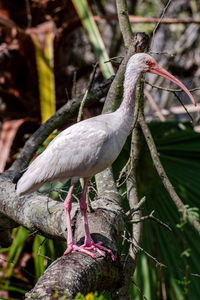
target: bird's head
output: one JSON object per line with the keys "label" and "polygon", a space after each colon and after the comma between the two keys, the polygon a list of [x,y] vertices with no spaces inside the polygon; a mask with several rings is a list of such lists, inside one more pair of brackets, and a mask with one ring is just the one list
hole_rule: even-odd
{"label": "bird's head", "polygon": [[163,68],[156,62],[154,58],[149,55],[145,53],[137,53],[130,58],[128,62],[127,68],[127,72],[131,75],[132,71],[142,73],[148,72],[156,74],[161,76],[173,82],[179,86],[185,91],[190,98],[193,104],[196,105],[196,103],[193,97],[189,91],[185,86],[184,84],[171,74]]}

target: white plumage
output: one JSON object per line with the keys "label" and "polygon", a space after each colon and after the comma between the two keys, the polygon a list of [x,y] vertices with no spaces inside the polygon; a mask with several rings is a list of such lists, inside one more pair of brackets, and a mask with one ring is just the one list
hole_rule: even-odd
{"label": "white plumage", "polygon": [[118,112],[114,114],[101,115],[90,119],[85,120],[66,129],[54,138],[43,153],[35,159],[24,174],[19,180],[17,184],[17,194],[21,195],[37,190],[45,181],[60,181],[65,182],[68,178],[72,178],[73,182],[82,177],[85,178],[89,178],[111,165],[118,155],[122,148],[130,129],[126,124],[127,120]]}
{"label": "white plumage", "polygon": [[[16,191],[19,196],[29,192],[37,190],[45,181],[65,181],[71,178],[71,186],[64,204],[67,221],[67,228],[68,234],[66,255],[74,250],[82,252],[95,258],[94,254],[89,251],[93,250],[105,256],[102,250],[110,253],[113,260],[114,258],[112,251],[104,247],[99,243],[95,244],[90,236],[86,213],[86,204],[85,200],[88,181],[92,176],[100,172],[112,164],[119,154],[131,129],[133,120],[134,100],[134,91],[138,78],[142,72],[151,72],[162,76],[178,84],[189,96],[195,105],[195,102],[192,96],[185,86],[176,78],[158,65],[152,57],[144,53],[133,55],[128,62],[125,75],[123,100],[121,106],[115,112],[98,116],[78,123],[66,129],[62,132],[51,142],[43,153],[34,160],[18,181]],[[85,231],[85,241],[83,245],[79,247],[73,243],[70,215],[73,188],[79,178],[84,178],[84,187],[82,196],[80,200],[80,207],[83,218],[83,222]]]}

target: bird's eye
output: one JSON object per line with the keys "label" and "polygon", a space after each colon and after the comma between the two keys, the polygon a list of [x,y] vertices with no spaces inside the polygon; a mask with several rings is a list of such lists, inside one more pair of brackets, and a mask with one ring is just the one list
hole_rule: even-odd
{"label": "bird's eye", "polygon": [[146,65],[150,64],[150,60],[145,60],[145,64],[148,64]]}

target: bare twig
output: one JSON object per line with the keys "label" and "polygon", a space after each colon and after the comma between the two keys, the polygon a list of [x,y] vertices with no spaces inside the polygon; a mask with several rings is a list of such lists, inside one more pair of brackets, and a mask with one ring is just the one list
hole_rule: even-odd
{"label": "bare twig", "polygon": [[[161,263],[154,257],[143,248],[136,244],[136,242],[132,241],[133,240],[127,238],[127,237],[123,235],[122,237],[130,243],[133,243],[136,248],[137,246],[139,250],[145,253],[145,254],[156,262],[156,266],[168,268],[168,266],[162,263]],[[199,279],[200,275],[200,274],[196,273],[189,273],[189,275],[196,277],[198,277]],[[182,273],[185,273],[185,270],[182,270],[182,269],[178,267],[179,268],[176,268],[174,269]]]}
{"label": "bare twig", "polygon": [[139,250],[143,252],[149,257],[156,262],[156,265],[160,267],[164,267],[166,268],[168,267],[164,264],[160,262],[154,257],[141,247],[139,245],[135,239],[133,240],[123,235],[122,237],[130,243]]}
{"label": "bare twig", "polygon": [[84,95],[80,105],[77,119],[77,122],[80,122],[81,120],[82,115],[83,113],[83,109],[86,102],[87,98],[92,86],[94,79],[96,71],[98,64],[99,63],[96,63],[93,68],[93,70],[92,75],[90,80],[89,85]]}
{"label": "bare twig", "polygon": [[187,209],[184,205],[180,198],[177,194],[174,188],[169,180],[165,171],[161,163],[155,144],[153,138],[144,118],[144,116],[141,112],[139,119],[139,123],[140,125],[146,140],[147,144],[149,148],[152,159],[155,167],[159,175],[159,176],[163,183],[166,189],[180,212],[185,214],[188,220],[196,230],[200,233],[200,223],[193,217],[191,217]]}
{"label": "bare twig", "polygon": [[130,218],[128,219],[132,218],[132,216],[136,211],[140,209],[146,200],[146,199],[145,195],[138,203],[137,205],[136,205],[125,214],[126,218]]}
{"label": "bare twig", "polygon": [[[154,85],[149,82],[145,81],[145,83],[149,85],[153,88],[155,88],[170,92],[173,92],[174,94],[177,98],[181,104],[185,111],[187,113],[193,123],[193,119],[188,110],[186,105],[184,104],[183,103],[177,93],[177,92],[181,92],[184,90],[180,89],[175,89],[165,88],[160,86]],[[195,89],[190,89],[190,92],[197,91],[195,90],[200,90],[200,88],[193,88]],[[199,111],[200,109],[200,108],[198,105],[196,108],[195,106],[195,111]],[[157,114],[159,113],[159,117],[161,112],[162,115],[162,110],[159,109],[159,111],[157,109]],[[149,98],[149,95],[148,98],[149,99],[151,104],[152,104],[152,99]],[[148,95],[146,90],[145,94]],[[155,102],[154,105],[156,104]]]}
{"label": "bare twig", "polygon": [[155,33],[159,26],[161,22],[164,17],[167,10],[170,5],[172,0],[168,0],[168,1],[161,14],[161,16],[156,25],[153,31],[152,36],[151,46],[150,48],[154,47],[153,46],[154,41],[155,37]]}
{"label": "bare twig", "polygon": [[154,211],[154,209],[149,215],[141,217],[140,219],[130,220],[130,223],[137,223],[147,220],[152,220],[156,222],[160,225],[162,226],[169,231],[172,231],[172,229],[166,224],[154,216],[153,217]]}
{"label": "bare twig", "polygon": [[120,60],[119,59],[121,60],[125,57],[123,56],[114,56],[116,57],[112,57],[108,60],[103,63],[107,63],[111,61],[115,61],[116,59]]}
{"label": "bare twig", "polygon": [[[130,170],[128,171],[128,167],[130,164],[130,158],[129,158],[125,165],[121,170],[118,178],[116,182],[116,185],[118,188],[122,186],[126,181],[129,175],[130,174],[126,172],[131,172],[130,171]],[[123,177],[125,177],[125,179],[121,182],[120,182]]]}
{"label": "bare twig", "polygon": [[41,251],[42,245],[46,242],[46,238],[44,238],[44,239],[40,244],[38,251],[38,254],[37,255],[41,257],[46,258],[48,260],[49,260],[53,261],[54,260],[49,257],[42,254],[41,255]]}
{"label": "bare twig", "polygon": [[182,106],[185,110],[192,122],[194,121],[193,118],[189,112],[184,104],[181,99],[175,91],[174,94],[178,100],[181,104]]}
{"label": "bare twig", "polygon": [[150,93],[147,89],[144,89],[144,93],[147,98],[149,102],[151,107],[155,110],[157,115],[162,122],[166,121],[166,118],[164,117],[160,108],[157,104],[156,102]]}
{"label": "bare twig", "polygon": [[[131,23],[159,23],[157,22],[164,24],[200,24],[200,20],[188,19],[180,19],[168,18],[162,19],[158,18],[146,17],[131,15],[129,15],[130,24]],[[94,16],[94,20],[98,22],[104,20],[104,19],[109,20],[117,20],[118,17],[115,15],[106,15],[102,16]]]}
{"label": "bare twig", "polygon": [[134,284],[136,288],[142,296],[144,300],[148,300],[144,294],[143,294],[142,290],[134,281],[133,279],[132,282]]}
{"label": "bare twig", "polygon": [[[155,88],[166,91],[171,92],[181,92],[184,90],[180,89],[175,89],[167,88],[152,84],[149,82],[145,80],[144,82],[149,85],[153,88]],[[190,92],[194,92],[195,91],[200,90],[200,87],[195,87],[197,88],[189,89]]]}

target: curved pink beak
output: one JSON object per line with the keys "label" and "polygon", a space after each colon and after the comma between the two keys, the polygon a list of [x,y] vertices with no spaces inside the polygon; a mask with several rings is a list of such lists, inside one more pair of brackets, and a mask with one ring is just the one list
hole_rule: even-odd
{"label": "curved pink beak", "polygon": [[184,84],[171,74],[167,71],[161,67],[157,64],[151,66],[148,72],[156,74],[161,76],[173,82],[182,88],[187,94],[190,98],[192,102],[195,106],[197,105],[192,95],[188,89],[186,88]]}

